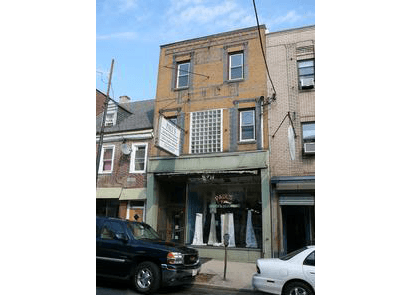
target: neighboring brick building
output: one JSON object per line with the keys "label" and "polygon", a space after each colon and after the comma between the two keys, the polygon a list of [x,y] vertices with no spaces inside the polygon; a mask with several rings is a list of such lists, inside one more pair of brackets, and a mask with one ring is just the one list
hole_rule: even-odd
{"label": "neighboring brick building", "polygon": [[[101,215],[125,218],[134,220],[134,215],[139,214],[139,221],[145,221],[146,209],[146,195],[148,152],[153,143],[153,122],[154,100],[137,101],[131,102],[128,97],[122,96],[119,103],[110,99],[107,111],[97,185],[97,215]],[[103,112],[96,118],[96,147],[98,147],[100,140],[100,134]]]}
{"label": "neighboring brick building", "polygon": [[102,92],[97,89],[96,90],[96,117],[104,111],[104,104],[106,99],[106,95],[102,93]]}
{"label": "neighboring brick building", "polygon": [[[234,220],[232,242],[236,249],[229,252],[229,260],[246,261],[254,262],[259,257],[271,257],[271,220],[269,172],[268,108],[265,102],[267,95],[267,82],[265,64],[262,56],[257,26],[174,43],[160,46],[160,53],[154,119],[155,134],[159,135],[159,117],[164,117],[175,123],[181,130],[181,146],[177,157],[155,146],[151,150],[148,168],[147,191],[147,222],[157,230],[163,238],[189,244],[196,244],[202,256],[222,259],[224,251],[216,245],[222,241],[221,232],[222,215]],[[256,245],[250,246],[249,240],[253,240],[246,230],[252,228],[255,236]],[[263,45],[265,47],[265,26],[260,26]],[[197,236],[198,219],[202,221],[201,236]],[[247,227],[247,220],[252,221],[252,226]]]}
{"label": "neighboring brick building", "polygon": [[[272,189],[273,227],[273,251],[275,256],[294,250],[304,245],[314,243],[315,238],[314,209],[315,187],[315,65],[315,26],[310,26],[270,33],[266,35],[267,64],[276,90],[276,100],[270,106],[270,164]],[[295,154],[293,160],[290,149],[294,144],[289,142],[289,129],[294,128],[296,137],[291,136],[290,140],[295,142]],[[271,84],[268,84],[269,94],[272,95]]]}

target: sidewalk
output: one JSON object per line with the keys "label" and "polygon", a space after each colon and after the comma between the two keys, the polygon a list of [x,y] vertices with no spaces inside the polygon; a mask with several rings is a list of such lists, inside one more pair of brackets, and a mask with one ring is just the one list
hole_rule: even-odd
{"label": "sidewalk", "polygon": [[212,287],[224,288],[247,291],[253,290],[251,282],[252,276],[256,271],[256,267],[255,263],[247,263],[233,262],[227,261],[226,280],[223,280],[224,276],[224,261],[212,259],[204,262],[201,267],[201,272],[197,277],[195,283],[197,285]]}

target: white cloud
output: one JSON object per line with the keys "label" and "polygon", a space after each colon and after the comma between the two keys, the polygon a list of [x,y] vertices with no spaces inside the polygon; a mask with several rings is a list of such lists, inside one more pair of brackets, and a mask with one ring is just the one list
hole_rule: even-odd
{"label": "white cloud", "polygon": [[220,1],[210,0],[178,0],[180,1],[171,0],[171,8],[167,11],[168,18],[172,26],[179,26],[183,29],[189,27],[193,28],[192,25],[206,25],[210,28],[218,26],[220,31],[228,28],[244,26],[250,25],[254,25],[254,23],[249,23],[252,18],[252,13],[242,7],[236,2],[232,0],[224,0]]}
{"label": "white cloud", "polygon": [[138,0],[120,0],[119,7],[118,5],[119,12],[126,12],[137,7],[137,4]]}
{"label": "white cloud", "polygon": [[97,35],[96,38],[98,40],[104,40],[119,39],[132,40],[137,38],[137,33],[133,32],[119,32],[121,33],[117,33],[102,35]]}
{"label": "white cloud", "polygon": [[273,20],[272,24],[290,23],[294,23],[302,19],[303,19],[303,17],[302,15],[298,15],[295,10],[291,10],[293,11],[289,11],[285,16],[281,16]]}

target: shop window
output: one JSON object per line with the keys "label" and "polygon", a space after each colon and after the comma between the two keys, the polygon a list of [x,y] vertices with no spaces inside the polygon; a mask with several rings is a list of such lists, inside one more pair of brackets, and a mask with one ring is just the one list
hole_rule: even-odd
{"label": "shop window", "polygon": [[314,59],[310,59],[312,60],[306,60],[298,61],[298,68],[299,84],[299,88],[302,89],[310,89],[314,88],[315,76]]}
{"label": "shop window", "polygon": [[240,111],[240,141],[254,141],[255,139],[255,111],[253,108],[252,110],[248,110]]}
{"label": "shop window", "polygon": [[189,83],[189,76],[190,66],[190,62],[182,62],[177,65],[177,73],[176,88],[184,88],[188,87]]}
{"label": "shop window", "polygon": [[[235,186],[231,187],[226,185],[208,184],[195,186],[191,186],[188,198],[188,206],[187,210],[188,216],[186,243],[193,245],[199,245],[215,247],[223,247],[224,233],[230,234],[229,243],[229,247],[257,249],[261,248],[262,242],[262,221],[261,198],[261,191],[259,185],[248,185],[246,189],[236,190]],[[251,182],[251,179],[243,178],[243,183]]]}
{"label": "shop window", "polygon": [[99,173],[112,173],[113,168],[114,158],[115,146],[113,145],[111,146],[106,146],[102,147],[102,152],[100,162]]}
{"label": "shop window", "polygon": [[143,144],[133,144],[132,146],[132,150],[130,162],[130,173],[144,173],[146,169],[147,151],[147,144],[145,143]]}
{"label": "shop window", "polygon": [[190,153],[194,154],[207,153],[213,153],[222,151],[222,109],[212,110],[191,113],[191,121],[190,144]]}

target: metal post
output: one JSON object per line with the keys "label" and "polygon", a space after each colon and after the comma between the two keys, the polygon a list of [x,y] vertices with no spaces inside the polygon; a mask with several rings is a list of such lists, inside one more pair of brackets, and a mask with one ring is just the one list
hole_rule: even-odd
{"label": "metal post", "polygon": [[224,234],[224,245],[225,249],[224,266],[224,276],[223,280],[226,280],[226,275],[227,259],[227,247],[229,243],[229,239],[230,235],[228,234]]}

